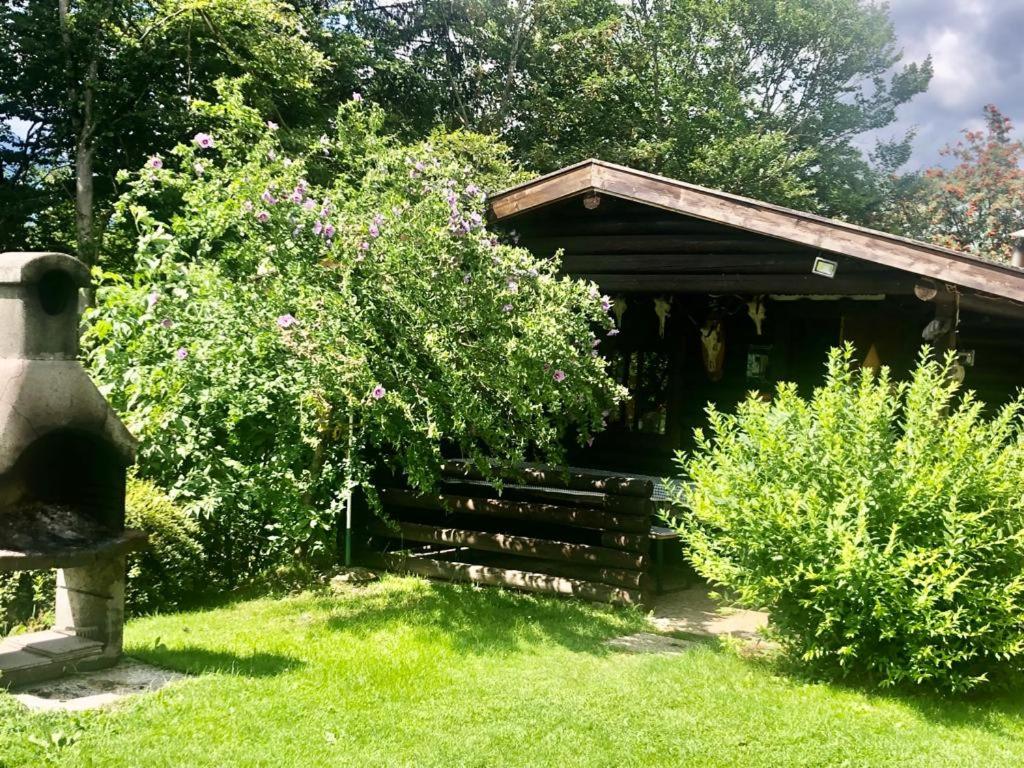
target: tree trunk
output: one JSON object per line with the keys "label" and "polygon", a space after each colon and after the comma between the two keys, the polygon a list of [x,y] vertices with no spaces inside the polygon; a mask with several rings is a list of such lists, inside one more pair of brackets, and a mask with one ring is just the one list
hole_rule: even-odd
{"label": "tree trunk", "polygon": [[94,214],[93,210],[94,200],[93,163],[94,149],[89,142],[80,137],[76,144],[75,162],[76,184],[75,209],[75,227],[78,256],[87,266],[95,266],[97,254],[94,226]]}
{"label": "tree trunk", "polygon": [[74,151],[75,183],[75,232],[78,258],[90,267],[96,264],[98,252],[94,219],[94,183],[93,176],[95,121],[93,106],[99,63],[95,45],[81,84],[75,84],[75,71],[70,22],[70,0],[59,0],[58,5],[62,40],[65,51],[66,74],[69,79],[67,91],[69,112],[76,137]]}

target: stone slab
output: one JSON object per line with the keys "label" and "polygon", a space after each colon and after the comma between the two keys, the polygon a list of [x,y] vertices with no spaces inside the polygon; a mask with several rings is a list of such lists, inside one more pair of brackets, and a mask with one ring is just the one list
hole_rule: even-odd
{"label": "stone slab", "polygon": [[31,710],[40,712],[55,711],[80,711],[110,706],[130,696],[155,692],[173,683],[186,679],[186,675],[149,665],[131,658],[123,658],[117,665],[100,671],[86,672],[57,680],[25,686],[12,694],[13,698]]}
{"label": "stone slab", "polygon": [[5,644],[47,658],[69,661],[100,653],[103,649],[103,644],[95,640],[56,630],[48,630],[9,637]]}
{"label": "stone slab", "polygon": [[48,666],[53,663],[47,658],[4,643],[0,645],[0,680],[11,674]]}
{"label": "stone slab", "polygon": [[707,587],[694,587],[689,589],[658,596],[650,621],[659,632],[681,633],[712,637],[727,635],[750,641],[762,641],[761,634],[769,622],[767,612],[721,607],[711,596]]}

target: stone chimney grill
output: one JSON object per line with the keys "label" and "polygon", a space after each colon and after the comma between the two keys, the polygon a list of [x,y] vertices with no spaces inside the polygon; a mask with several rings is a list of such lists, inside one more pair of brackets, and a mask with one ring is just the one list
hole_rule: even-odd
{"label": "stone chimney grill", "polygon": [[97,668],[115,663],[121,654],[126,554],[145,545],[145,534],[125,529],[125,471],[134,461],[135,441],[78,362],[79,290],[89,285],[89,270],[78,260],[60,253],[0,253],[0,571],[57,569],[56,625],[52,630],[14,636],[0,642],[0,685],[13,685],[55,677],[76,669]]}

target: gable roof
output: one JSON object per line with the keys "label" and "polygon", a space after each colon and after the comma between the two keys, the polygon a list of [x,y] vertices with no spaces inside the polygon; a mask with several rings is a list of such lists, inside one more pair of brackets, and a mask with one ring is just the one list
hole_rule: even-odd
{"label": "gable roof", "polygon": [[564,199],[591,192],[596,192],[794,243],[882,265],[1016,302],[1024,302],[1024,270],[992,262],[961,252],[824,217],[708,188],[594,159],[588,159],[489,196],[489,209],[492,219],[499,222]]}

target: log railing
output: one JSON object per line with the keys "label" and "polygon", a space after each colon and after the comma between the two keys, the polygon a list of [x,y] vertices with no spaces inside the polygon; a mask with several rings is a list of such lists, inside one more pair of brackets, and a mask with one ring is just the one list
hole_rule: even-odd
{"label": "log railing", "polygon": [[651,480],[624,476],[613,477],[548,467],[527,467],[503,476],[500,493],[475,467],[455,462],[446,465],[441,493],[423,495],[398,487],[380,490],[388,520],[372,523],[370,531],[379,545],[367,558],[368,564],[443,579],[504,586],[531,591],[570,595],[592,600],[624,604],[643,603],[652,590],[649,532],[654,511]]}

